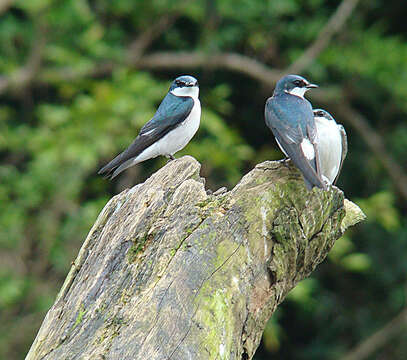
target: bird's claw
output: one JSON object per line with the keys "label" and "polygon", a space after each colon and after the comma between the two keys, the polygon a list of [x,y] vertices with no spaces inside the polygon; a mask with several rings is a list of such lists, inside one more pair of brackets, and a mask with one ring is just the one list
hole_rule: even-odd
{"label": "bird's claw", "polygon": [[278,161],[281,162],[285,167],[289,167],[290,158],[288,157],[285,158]]}
{"label": "bird's claw", "polygon": [[167,159],[168,159],[167,162],[168,163],[171,161],[177,159],[172,155],[166,155]]}

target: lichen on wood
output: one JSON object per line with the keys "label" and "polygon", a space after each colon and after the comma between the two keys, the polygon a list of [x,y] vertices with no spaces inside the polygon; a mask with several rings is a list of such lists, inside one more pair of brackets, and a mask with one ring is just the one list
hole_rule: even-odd
{"label": "lichen on wood", "polygon": [[324,259],[334,243],[348,227],[362,220],[365,216],[356,205],[344,199],[342,191],[335,187],[325,191],[315,188],[311,191],[306,190],[299,172],[290,164],[268,161],[258,165],[242,179],[231,191],[210,195],[205,190],[204,181],[199,175],[200,165],[194,158],[187,156],[170,162],[144,182],[113,197],[102,211],[91,230],[53,306],[48,313],[26,359],[251,359],[260,341],[266,322],[289,291]]}

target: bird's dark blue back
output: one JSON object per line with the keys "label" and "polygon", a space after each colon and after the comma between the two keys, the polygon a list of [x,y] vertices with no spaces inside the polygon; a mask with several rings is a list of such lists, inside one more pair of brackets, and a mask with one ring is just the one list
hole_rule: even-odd
{"label": "bird's dark blue back", "polygon": [[169,92],[165,97],[159,106],[155,114],[151,120],[144,125],[140,132],[140,136],[141,135],[158,126],[162,126],[163,121],[167,127],[171,127],[175,126],[182,122],[188,116],[192,109],[194,104],[194,100],[191,97],[185,96],[186,97],[176,96]]}
{"label": "bird's dark blue back", "polygon": [[312,140],[315,135],[315,123],[311,104],[306,99],[284,93],[284,94],[275,95],[267,100],[266,106],[265,119],[269,128],[277,130],[287,143],[301,143],[303,137],[308,135]]}

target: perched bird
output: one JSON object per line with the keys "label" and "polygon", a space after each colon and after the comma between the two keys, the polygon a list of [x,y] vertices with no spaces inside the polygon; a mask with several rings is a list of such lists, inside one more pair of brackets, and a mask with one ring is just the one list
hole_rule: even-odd
{"label": "perched bird", "polygon": [[315,109],[313,112],[318,135],[317,144],[320,160],[320,165],[321,175],[324,181],[326,181],[330,184],[335,184],[340,172],[342,168],[343,162],[347,154],[348,149],[346,132],[344,128],[341,124],[337,124],[332,116],[327,111],[320,109]]}
{"label": "perched bird", "polygon": [[304,97],[305,91],[319,86],[310,83],[302,77],[297,75],[286,75],[278,81],[272,97],[267,100],[265,108],[265,119],[267,126],[271,129],[280,148],[286,156],[288,156],[299,169],[303,175],[306,186],[309,190],[314,186],[324,189],[327,188],[320,176],[318,149],[316,145],[317,133],[311,104]]}
{"label": "perched bird", "polygon": [[199,87],[198,82],[193,76],[185,75],[176,78],[171,85],[167,94],[159,106],[153,118],[142,127],[138,136],[126,150],[117,156],[99,171],[98,173],[106,176],[112,179],[126,169],[138,163],[162,155],[174,160],[173,155],[187,145],[199,128],[201,112],[201,106],[198,98],[199,92]]}

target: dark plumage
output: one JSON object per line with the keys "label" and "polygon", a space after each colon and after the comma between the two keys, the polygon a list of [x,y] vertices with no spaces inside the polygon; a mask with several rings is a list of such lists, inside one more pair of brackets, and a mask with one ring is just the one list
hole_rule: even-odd
{"label": "dark plumage", "polygon": [[322,180],[319,171],[319,160],[318,151],[315,143],[317,135],[311,104],[301,96],[308,89],[317,86],[310,83],[302,77],[295,75],[289,75],[282,78],[277,84],[272,97],[267,100],[265,108],[265,120],[267,125],[273,133],[281,149],[293,162],[303,174],[307,188],[310,189],[315,186],[326,190],[326,185]]}

